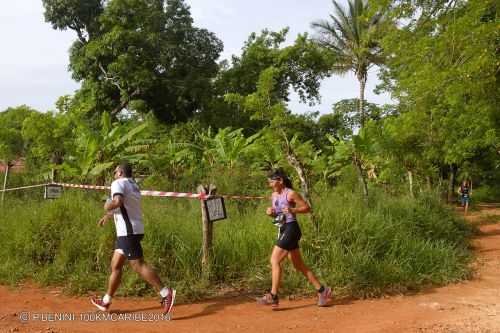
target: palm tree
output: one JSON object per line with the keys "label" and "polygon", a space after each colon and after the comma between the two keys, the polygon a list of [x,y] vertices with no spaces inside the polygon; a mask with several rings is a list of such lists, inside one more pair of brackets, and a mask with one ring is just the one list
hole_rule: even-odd
{"label": "palm tree", "polygon": [[370,17],[365,17],[368,13],[368,0],[348,0],[348,12],[336,1],[332,1],[335,8],[335,14],[330,16],[330,20],[320,20],[312,23],[312,27],[317,30],[319,34],[315,39],[321,46],[330,51],[334,59],[334,61],[331,69],[333,73],[343,75],[350,71],[354,72],[360,84],[358,111],[360,115],[360,124],[363,128],[366,118],[364,108],[364,93],[369,69],[374,65],[380,65],[383,61],[381,50],[376,39],[383,16],[379,14],[375,14]]}
{"label": "palm tree", "polygon": [[[330,15],[330,21],[320,20],[312,23],[312,27],[319,32],[319,36],[315,39],[320,45],[330,52],[333,57],[333,61],[331,69],[333,73],[343,75],[350,71],[354,72],[360,84],[358,111],[360,118],[361,130],[364,126],[366,119],[364,107],[364,93],[369,70],[371,66],[381,64],[383,60],[377,39],[383,16],[378,13],[368,17],[369,13],[368,0],[348,0],[348,12],[337,1],[332,0],[335,10],[335,15]],[[368,189],[362,166],[361,147],[357,147],[363,138],[355,136],[353,140],[354,148],[352,155],[352,161],[358,172],[358,176],[363,188],[364,200],[368,201]]]}

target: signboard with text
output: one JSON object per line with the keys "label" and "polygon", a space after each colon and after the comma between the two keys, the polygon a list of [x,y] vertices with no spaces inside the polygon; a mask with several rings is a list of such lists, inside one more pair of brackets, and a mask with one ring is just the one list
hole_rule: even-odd
{"label": "signboard with text", "polygon": [[44,197],[46,199],[55,199],[61,197],[63,189],[63,187],[59,185],[47,185],[45,186]]}
{"label": "signboard with text", "polygon": [[224,202],[224,199],[221,197],[210,197],[204,201],[205,207],[207,214],[208,219],[211,223],[212,222],[219,220],[226,219],[227,217],[226,210]]}

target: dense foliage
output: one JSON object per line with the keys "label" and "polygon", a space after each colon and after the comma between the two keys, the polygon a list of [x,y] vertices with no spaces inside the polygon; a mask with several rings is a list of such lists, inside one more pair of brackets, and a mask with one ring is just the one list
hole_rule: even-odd
{"label": "dense foliage", "polygon": [[[380,195],[368,209],[358,194],[351,194],[341,190],[336,190],[317,201],[321,208],[319,236],[306,216],[300,220],[303,232],[301,248],[305,260],[324,282],[335,287],[336,295],[373,296],[391,292],[415,291],[427,286],[458,281],[468,277],[470,256],[467,246],[472,230],[463,219],[456,218],[432,196],[422,196],[415,200]],[[199,203],[195,200],[166,200],[162,198],[149,198],[144,200],[145,226],[146,230],[143,244],[146,260],[156,268],[163,280],[176,287],[181,298],[185,300],[209,296],[221,289],[233,288],[251,293],[261,293],[270,285],[269,256],[276,234],[276,228],[263,213],[267,204],[262,202],[244,204],[228,200],[228,220],[215,222],[212,273],[209,280],[203,278],[201,266],[201,229],[199,219]],[[25,209],[25,200],[8,198],[9,208],[0,220],[0,235],[4,236],[0,254],[5,259],[0,268],[0,282],[13,283],[28,278],[44,285],[61,285],[70,293],[85,293],[89,290],[101,290],[107,281],[109,260],[114,244],[114,227],[111,223],[100,229],[95,223],[100,216],[101,202],[87,193],[69,189],[61,199],[54,201],[32,200],[41,196],[40,190],[31,190],[30,210]],[[119,295],[140,295],[153,292],[138,275],[129,272],[124,275]],[[285,274],[282,294],[313,293],[309,284],[300,274]],[[287,271],[293,270],[292,265],[284,265]]]}

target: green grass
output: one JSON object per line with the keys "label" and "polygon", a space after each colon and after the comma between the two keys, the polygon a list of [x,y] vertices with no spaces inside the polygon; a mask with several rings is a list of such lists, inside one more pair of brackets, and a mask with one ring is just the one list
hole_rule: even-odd
{"label": "green grass", "polygon": [[[359,297],[377,296],[385,293],[413,291],[431,285],[440,285],[469,278],[471,254],[468,247],[469,239],[475,230],[431,195],[412,200],[381,195],[366,207],[357,195],[331,190],[328,195],[315,200],[321,229],[316,233],[308,216],[300,216],[303,237],[301,244],[304,260],[324,283],[333,286],[337,293]],[[146,234],[143,243],[146,261],[154,267],[165,282],[176,287],[182,299],[194,299],[208,296],[228,288],[257,294],[270,287],[269,258],[277,232],[264,213],[267,202],[247,202],[226,201],[229,219],[215,222],[212,272],[208,280],[201,275],[201,228],[200,205],[197,200],[163,198],[143,198]],[[28,279],[43,285],[62,285],[68,293],[78,294],[105,289],[114,242],[114,226],[112,222],[101,229],[95,224],[103,212],[99,194],[81,190],[66,190],[62,198],[51,201],[41,201],[41,190],[32,190],[31,195],[20,198],[8,197],[1,211],[0,224],[0,256],[4,259],[0,266],[0,282],[12,284]],[[294,272],[291,264],[286,263],[281,294],[295,294],[312,293],[312,288],[301,274]],[[133,272],[127,268],[118,294],[125,295],[138,295],[151,294],[152,290]]]}

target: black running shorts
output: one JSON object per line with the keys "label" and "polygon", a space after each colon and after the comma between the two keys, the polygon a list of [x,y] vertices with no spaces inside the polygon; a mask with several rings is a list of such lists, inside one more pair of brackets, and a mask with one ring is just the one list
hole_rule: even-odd
{"label": "black running shorts", "polygon": [[139,259],[143,257],[143,252],[142,247],[140,243],[144,235],[142,234],[136,234],[138,235],[121,236],[117,237],[115,245],[115,250],[122,250],[124,254],[127,258],[129,260]]}
{"label": "black running shorts", "polygon": [[299,241],[301,238],[301,231],[299,225],[297,221],[286,223],[280,227],[278,239],[276,245],[281,248],[290,251],[299,248]]}

